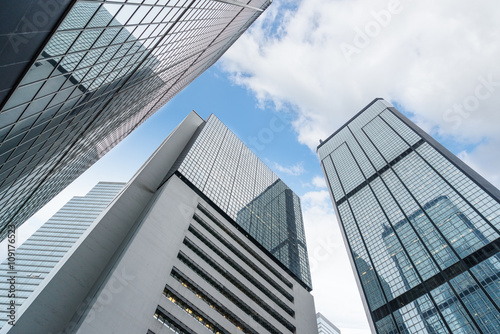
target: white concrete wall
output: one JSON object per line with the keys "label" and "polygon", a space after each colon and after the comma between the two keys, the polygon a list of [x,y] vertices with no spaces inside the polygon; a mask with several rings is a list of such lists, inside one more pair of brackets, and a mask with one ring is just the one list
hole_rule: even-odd
{"label": "white concrete wall", "polygon": [[[171,276],[171,269],[175,266],[215,300],[219,302],[249,327],[259,333],[268,333],[261,325],[178,259],[178,254],[180,250],[282,333],[292,333],[282,323],[252,300],[253,296],[257,296],[296,328],[296,334],[317,334],[317,328],[313,297],[292,277],[220,215],[194,191],[175,175],[158,190],[160,183],[202,120],[192,113],[157,150],[109,207],[93,224],[46,284],[38,289],[26,304],[16,325],[9,333],[77,333],[81,334],[110,333],[147,333],[148,329],[157,334],[172,332],[153,317],[158,305],[196,333],[209,333],[202,324],[163,295],[165,283],[207,316],[230,333],[242,333],[237,327]],[[188,230],[190,223],[222,251],[233,259],[250,275],[256,279],[267,289],[295,311],[295,316],[290,316],[266,293],[259,289]],[[194,212],[255,264],[281,287],[294,296],[294,302],[289,301],[276,289],[193,219]],[[199,202],[230,231],[294,285],[289,288],[242,247],[197,208]],[[203,251],[253,293],[247,296],[182,242],[186,236]]]}
{"label": "white concrete wall", "polygon": [[92,294],[102,279],[107,277],[107,272],[110,268],[110,262],[120,254],[120,249],[128,243],[127,238],[133,233],[139,219],[148,206],[164,176],[173,164],[198,127],[203,121],[194,111],[176,128],[141,168],[108,208],[102,213],[42,283],[31,295],[17,312],[18,318],[14,327],[7,325],[3,327],[0,333],[38,334],[43,333],[71,333],[72,329],[93,298]]}
{"label": "white concrete wall", "polygon": [[[149,211],[142,219],[136,232],[106,280],[97,293],[80,323],[76,333],[82,334],[93,333],[146,333],[148,329],[156,333],[170,333],[169,329],[152,317],[158,305],[197,333],[207,332],[202,325],[187,313],[168,300],[162,293],[166,283],[215,322],[231,333],[242,333],[221,314],[191,292],[170,275],[173,265],[185,274],[207,293],[226,307],[250,327],[260,333],[268,333],[265,329],[249,315],[245,313],[178,259],[177,255],[180,249],[218,281],[260,314],[275,327],[283,333],[291,333],[286,328],[199,257],[183,243],[184,237],[188,238],[225,269],[297,328],[296,333],[311,334],[317,333],[316,317],[312,296],[282,269],[276,268],[295,286],[291,289],[284,284],[279,284],[294,296],[294,303],[289,301],[220,242],[214,238],[200,225],[191,218],[195,212],[207,223],[227,240],[232,240],[196,207],[199,202],[217,216],[221,222],[243,240],[247,239],[228,222],[219,215],[181,180],[174,176],[161,189]],[[295,318],[291,317],[237,271],[229,265],[188,230],[190,223],[226,254],[237,260],[238,264],[260,281],[265,287],[295,310]],[[273,261],[248,240],[248,245],[263,258]],[[250,259],[254,258],[240,246],[236,245],[241,252]],[[267,269],[262,268],[271,277],[275,277]]]}

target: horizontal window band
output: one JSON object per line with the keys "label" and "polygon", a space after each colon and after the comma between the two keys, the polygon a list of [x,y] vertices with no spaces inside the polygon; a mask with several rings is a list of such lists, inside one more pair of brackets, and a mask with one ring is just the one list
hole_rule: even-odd
{"label": "horizontal window band", "polygon": [[226,330],[219,324],[209,317],[203,312],[196,307],[172,288],[170,286],[166,285],[163,292],[164,296],[166,297],[173,303],[193,318],[199,322],[205,327],[210,330],[214,333],[227,334],[231,334]]}
{"label": "horizontal window band", "polygon": [[292,316],[294,316],[294,311],[280,299],[276,296],[264,286],[249,273],[223,252],[216,246],[204,237],[197,229],[190,225],[188,230],[194,235],[228,264],[235,270],[244,277],[252,284],[279,306],[286,312]]}
{"label": "horizontal window band", "polygon": [[198,209],[213,222],[235,241],[256,259],[286,285],[290,288],[293,288],[293,284],[288,280],[272,266],[258,254],[242,240],[232,232],[221,222],[214,216],[204,207],[200,204],[197,205]]}
{"label": "horizontal window band", "polygon": [[[454,264],[402,294],[392,300],[388,303],[371,312],[374,321],[376,322],[382,319],[391,313],[396,311],[431,291],[454,278],[458,276],[491,257],[497,255],[500,251],[500,237],[494,241],[488,244]],[[487,284],[491,281],[488,277],[484,282]]]}
{"label": "horizontal window band", "polygon": [[351,191],[346,195],[337,201],[337,205],[340,205],[360,191],[369,184],[379,177],[393,166],[411,153],[423,144],[425,141],[422,139],[416,143],[392,160],[386,165],[377,171],[363,182]]}
{"label": "horizontal window band", "polygon": [[[192,218],[196,221],[206,229],[219,241],[237,256],[241,260],[246,264],[283,295],[287,299],[292,302],[294,301],[294,297],[275,282],[266,274],[244,255],[236,249],[230,244],[221,236],[215,231],[210,228],[200,217],[196,215]],[[223,255],[217,254],[220,256],[230,264],[237,270],[247,272],[230,257],[223,253]],[[205,244],[209,243],[213,245],[213,243],[206,238],[196,229],[196,232],[192,233],[198,237],[198,234],[202,235],[199,239],[203,241]],[[215,252],[218,253],[223,251],[219,250]],[[265,291],[266,295],[269,291]],[[218,247],[214,245],[214,247]],[[202,238],[205,240],[200,239]]]}
{"label": "horizontal window band", "polygon": [[[176,318],[165,310],[160,306],[158,305],[154,315],[154,317],[168,328],[173,330],[177,333],[182,334],[197,334],[193,331],[183,323]],[[148,334],[153,333],[152,331],[148,330]]]}
{"label": "horizontal window band", "polygon": [[230,322],[245,333],[252,334],[260,334],[251,328],[251,327],[218,301],[214,297],[209,294],[202,288],[190,279],[179,270],[174,267],[170,275],[174,278],[199,298],[220,314]]}
{"label": "horizontal window band", "polygon": [[[295,327],[285,318],[249,289],[231,274],[217,264],[188,239],[184,239],[184,244],[200,257],[233,285],[258,305],[292,332],[295,332]],[[181,251],[178,255],[179,259],[194,270],[194,268],[198,267],[197,264]]]}

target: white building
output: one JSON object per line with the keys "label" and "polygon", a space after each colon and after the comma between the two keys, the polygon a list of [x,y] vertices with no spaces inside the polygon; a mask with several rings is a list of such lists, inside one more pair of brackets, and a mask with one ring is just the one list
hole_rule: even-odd
{"label": "white building", "polygon": [[317,323],[318,329],[319,334],[341,334],[341,333],[340,329],[339,329],[325,317],[320,313],[318,312],[316,315],[317,319]]}
{"label": "white building", "polygon": [[[57,271],[58,264],[98,216],[111,202],[125,185],[125,183],[107,182],[100,182],[84,196],[76,196],[69,201],[15,251],[15,260],[11,269],[7,258],[0,266],[0,329],[10,319],[8,306],[12,299],[15,304],[18,309],[44,279],[53,271]],[[15,291],[9,293],[11,283],[9,282],[11,275],[15,277],[14,281]]]}
{"label": "white building", "polygon": [[[288,186],[275,187],[280,180],[218,120],[213,116],[206,122],[193,112],[173,132],[142,167],[113,202],[89,228],[54,274],[37,289],[19,310],[17,323],[8,333],[253,333],[282,333],[315,334],[317,329],[313,299],[310,293],[307,258],[300,253],[287,263],[284,253],[305,247],[299,201],[292,215],[283,203],[290,200]],[[259,226],[255,231],[269,230],[269,244],[261,244],[252,236],[253,230],[237,223],[243,219],[238,212],[248,212],[249,226]],[[273,254],[273,246],[281,234],[268,228],[280,229],[280,223],[297,235],[280,241],[291,247],[282,247],[279,256]],[[262,201],[253,200],[264,193],[269,211],[250,211],[251,205],[262,205]],[[277,220],[290,214],[294,219]],[[219,150],[213,150],[210,145],[219,145]],[[270,201],[271,190],[276,198]],[[229,158],[235,153],[238,159]],[[1,333],[7,333],[7,325]]]}

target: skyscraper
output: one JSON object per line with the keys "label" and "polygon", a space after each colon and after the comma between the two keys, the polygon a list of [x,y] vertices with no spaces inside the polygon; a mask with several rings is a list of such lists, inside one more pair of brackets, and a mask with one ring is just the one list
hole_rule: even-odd
{"label": "skyscraper", "polygon": [[0,51],[0,186],[0,239],[4,238],[7,224],[18,226],[113,147],[218,59],[270,4],[269,0],[252,0],[246,3],[236,1],[192,0],[94,1],[45,0],[39,1],[26,0],[1,2],[0,12],[10,14],[3,17],[0,32],[2,47]]}
{"label": "skyscraper", "polygon": [[320,313],[318,312],[316,316],[317,316],[318,334],[341,334],[341,333],[340,329],[339,329],[325,317]]}
{"label": "skyscraper", "polygon": [[19,311],[19,318],[9,333],[26,333],[35,328],[40,332],[104,333],[108,332],[131,333],[160,333],[166,327],[177,333],[287,333],[310,334],[318,333],[311,287],[299,198],[221,122],[213,114],[206,122],[193,111],[171,134],[136,174],[116,199],[93,224],[51,278]]}
{"label": "skyscraper", "polygon": [[500,192],[484,179],[385,101],[377,98],[318,147],[318,153],[341,228],[372,330],[381,333],[496,333],[500,327],[500,238]]}
{"label": "skyscraper", "polygon": [[14,268],[10,268],[7,260],[0,265],[1,278],[0,289],[0,328],[2,328],[8,320],[9,311],[7,307],[10,303],[9,292],[10,287],[9,278],[15,274],[15,299],[16,308],[19,308],[24,302],[52,271],[98,216],[113,200],[126,183],[100,182],[84,196],[74,197],[66,204],[16,250],[16,257]]}

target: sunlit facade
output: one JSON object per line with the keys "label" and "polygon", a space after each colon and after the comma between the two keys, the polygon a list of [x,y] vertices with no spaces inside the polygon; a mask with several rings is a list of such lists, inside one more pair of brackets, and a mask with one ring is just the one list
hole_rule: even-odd
{"label": "sunlit facade", "polygon": [[359,113],[318,147],[318,153],[361,292],[365,300],[365,308],[373,330],[379,333],[496,333],[500,327],[500,232],[500,192],[384,100],[377,99]]}
{"label": "sunlit facade", "polygon": [[300,200],[298,196],[231,131],[213,114],[207,121],[193,145],[187,154],[178,161],[179,166],[177,172],[187,179],[245,231],[260,245],[268,251],[299,279],[308,289],[312,289]]}
{"label": "sunlit facade", "polygon": [[[277,220],[276,215],[286,216],[290,207],[281,202],[294,198],[287,195],[290,190],[278,179],[213,115],[206,122],[193,111],[161,145],[73,247],[71,255],[62,259],[58,269],[43,288],[38,289],[36,297],[26,301],[23,309],[19,309],[15,326],[6,325],[0,334],[51,333],[180,333],[184,334],[203,333],[226,334],[240,333],[257,334],[318,334],[313,297],[309,288],[295,269],[262,244],[236,221],[238,210],[232,213],[233,217],[221,206],[226,195],[221,180],[234,183],[252,184],[263,183],[254,200],[245,198],[241,203],[251,208],[266,203],[269,213],[262,207],[248,215],[262,214],[256,224],[288,224],[286,219]],[[240,156],[234,170],[220,170],[213,164],[224,159],[223,155],[233,149],[246,157]],[[218,176],[206,189],[192,177],[196,175]],[[232,141],[219,140],[220,149],[213,150],[212,139],[219,134]],[[300,229],[300,225],[290,225],[287,230]],[[242,199],[241,194],[232,193],[231,197]],[[262,174],[257,174],[256,166],[260,166]],[[300,211],[300,204],[297,200],[295,209]],[[274,179],[274,184],[264,185]]]}
{"label": "sunlit facade", "polygon": [[253,0],[249,2],[204,0],[176,1],[165,0],[91,1],[61,1],[35,2],[30,8],[18,2],[5,2],[0,5],[0,11],[13,14],[5,19],[0,32],[5,38],[5,46],[0,52],[0,73],[2,80],[0,87],[0,225],[0,240],[4,237],[6,224],[18,226],[95,162],[217,60],[269,5],[271,1]]}
{"label": "sunlit facade", "polygon": [[[21,245],[16,249],[13,267],[6,260],[0,264],[0,276],[2,280],[0,284],[0,305],[5,305],[0,310],[0,330],[9,320],[9,310],[6,305],[9,305],[11,300],[15,301],[16,308],[20,308],[23,304],[50,274],[68,252],[94,221],[112,201],[124,187],[125,183],[101,182],[95,186],[84,196],[75,196],[67,203]],[[15,275],[15,298],[9,298],[10,285],[8,282],[12,275]]]}

